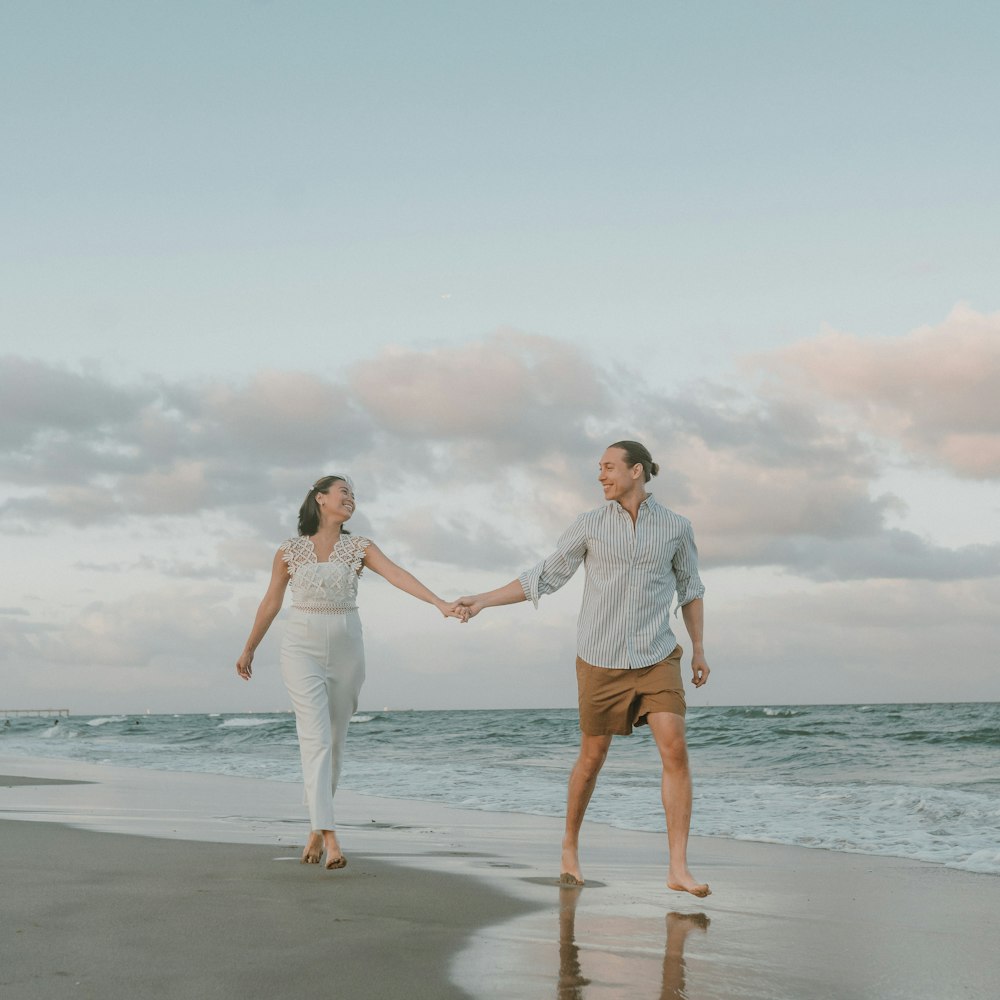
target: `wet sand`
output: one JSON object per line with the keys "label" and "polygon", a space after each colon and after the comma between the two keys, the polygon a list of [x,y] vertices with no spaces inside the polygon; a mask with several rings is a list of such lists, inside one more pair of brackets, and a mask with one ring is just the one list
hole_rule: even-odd
{"label": "wet sand", "polygon": [[585,828],[583,856],[588,883],[581,891],[556,886],[560,822],[551,818],[478,812],[346,793],[338,796],[348,869],[330,873],[297,863],[304,827],[298,787],[277,782],[84,765],[62,761],[5,757],[0,770],[22,779],[16,784],[0,777],[0,928],[0,994],[7,1000],[70,997],[234,997],[452,998],[595,1000],[754,998],[761,1000],[950,1000],[993,1000],[1000,977],[1000,878],[894,859],[708,838],[692,840],[692,869],[714,887],[706,901],[666,890],[663,837],[595,825]]}
{"label": "wet sand", "polygon": [[468,995],[448,980],[449,962],[472,929],[501,915],[512,918],[527,906],[500,892],[457,875],[397,866],[357,856],[340,873],[298,864],[296,853],[277,853],[273,847],[208,843],[93,832],[54,824],[0,821],[0,867],[4,872],[0,906],[0,994],[9,1000],[53,1000],[60,997],[101,998],[194,998],[367,997],[460,998]]}

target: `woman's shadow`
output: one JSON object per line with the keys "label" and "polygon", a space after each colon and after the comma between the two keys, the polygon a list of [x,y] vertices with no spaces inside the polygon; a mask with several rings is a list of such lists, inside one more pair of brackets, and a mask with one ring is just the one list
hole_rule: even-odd
{"label": "woman's shadow", "polygon": [[[575,924],[576,910],[582,890],[576,887],[560,888],[559,929],[559,974],[557,990],[557,1000],[586,1000],[586,988],[592,980],[583,976],[578,947],[575,942]],[[666,931],[660,1000],[683,1000],[687,997],[684,953],[687,937],[694,931],[707,932],[711,922],[705,913],[688,914],[670,911],[666,916]]]}

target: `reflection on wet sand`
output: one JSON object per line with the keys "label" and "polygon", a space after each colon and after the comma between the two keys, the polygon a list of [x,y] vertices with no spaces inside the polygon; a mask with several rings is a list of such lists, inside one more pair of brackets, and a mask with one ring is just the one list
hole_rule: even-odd
{"label": "reflection on wet sand", "polygon": [[[565,887],[560,890],[559,927],[559,974],[557,990],[557,1000],[586,1000],[591,980],[583,975],[578,946],[575,939],[576,908],[583,889],[574,887]],[[690,914],[670,911],[666,916],[666,937],[659,1000],[684,1000],[689,996],[686,986],[686,971],[684,951],[688,936],[695,931],[706,933],[712,921],[704,912]],[[632,983],[629,987],[634,994],[636,985]]]}
{"label": "reflection on wet sand", "polygon": [[688,935],[696,930],[706,933],[710,924],[710,918],[704,913],[685,914],[677,912],[669,912],[666,917],[666,941],[664,955],[660,1000],[683,1000],[689,995],[686,991],[686,971],[684,959],[684,949]]}
{"label": "reflection on wet sand", "polygon": [[575,922],[576,908],[582,889],[578,887],[564,887],[560,890],[559,931],[559,976],[557,992],[558,1000],[584,1000],[583,988],[589,984],[590,980],[582,976],[579,958],[579,949],[575,942]]}

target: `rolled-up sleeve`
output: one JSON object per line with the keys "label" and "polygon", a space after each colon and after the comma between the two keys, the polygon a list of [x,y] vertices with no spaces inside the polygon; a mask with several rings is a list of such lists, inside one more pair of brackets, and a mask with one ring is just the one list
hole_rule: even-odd
{"label": "rolled-up sleeve", "polygon": [[558,541],[556,551],[528,571],[521,574],[518,579],[524,591],[525,597],[537,608],[540,597],[557,591],[572,577],[584,559],[587,550],[585,524],[585,519],[582,515],[565,531]]}
{"label": "rolled-up sleeve", "polygon": [[694,600],[703,597],[705,588],[698,572],[698,555],[690,522],[686,522],[676,551],[672,563],[676,579],[678,609]]}

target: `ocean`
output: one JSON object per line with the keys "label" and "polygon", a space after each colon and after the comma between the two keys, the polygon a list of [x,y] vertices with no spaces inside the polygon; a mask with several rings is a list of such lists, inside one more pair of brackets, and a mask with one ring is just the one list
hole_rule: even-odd
{"label": "ocean", "polygon": [[[691,708],[686,727],[696,791],[691,833],[922,860],[969,871],[1000,874],[1000,703],[953,703]],[[360,711],[351,722],[342,787],[373,795],[434,801],[462,808],[562,816],[567,778],[579,743],[575,710]],[[0,754],[51,757],[134,767],[237,775],[298,782],[299,764],[293,716],[280,712],[248,715],[209,714],[73,716],[59,720],[19,717],[0,724]],[[630,829],[663,831],[658,758],[647,728],[615,739],[588,813],[588,819]]]}

